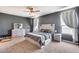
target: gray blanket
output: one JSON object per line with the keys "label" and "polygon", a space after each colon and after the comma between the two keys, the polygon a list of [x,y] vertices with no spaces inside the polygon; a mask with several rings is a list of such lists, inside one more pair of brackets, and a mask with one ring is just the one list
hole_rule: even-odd
{"label": "gray blanket", "polygon": [[44,33],[40,32],[36,33],[32,32],[34,33],[27,33],[30,35],[41,38],[36,40],[40,40],[43,45],[45,42],[45,40],[51,39],[51,33]]}

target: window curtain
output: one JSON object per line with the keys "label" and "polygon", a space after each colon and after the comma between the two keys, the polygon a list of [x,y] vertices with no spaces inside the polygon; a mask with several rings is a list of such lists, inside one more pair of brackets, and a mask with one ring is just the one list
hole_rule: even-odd
{"label": "window curtain", "polygon": [[33,23],[33,19],[31,17],[30,24],[30,32],[33,32],[33,26],[34,28]]}
{"label": "window curtain", "polygon": [[34,28],[33,26],[33,32],[38,32],[39,28],[38,30],[39,24],[39,18],[34,18],[33,20],[33,24]]}
{"label": "window curtain", "polygon": [[77,14],[75,10],[76,9],[72,9],[70,10],[69,10],[61,12],[61,16],[65,23],[68,27],[73,29],[73,35],[72,33],[73,41],[74,42],[78,41],[78,19]]}
{"label": "window curtain", "polygon": [[77,28],[78,26],[78,22],[77,15],[74,9],[72,10],[70,10],[62,12],[61,13],[62,18],[67,26],[71,28]]}

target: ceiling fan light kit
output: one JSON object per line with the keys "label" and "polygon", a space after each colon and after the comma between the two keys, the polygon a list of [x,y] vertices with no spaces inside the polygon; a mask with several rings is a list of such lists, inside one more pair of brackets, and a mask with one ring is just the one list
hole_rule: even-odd
{"label": "ceiling fan light kit", "polygon": [[27,9],[27,13],[28,13],[30,17],[34,18],[37,17],[37,13],[41,11],[36,9],[38,9],[38,8],[31,6],[29,6],[25,9]]}

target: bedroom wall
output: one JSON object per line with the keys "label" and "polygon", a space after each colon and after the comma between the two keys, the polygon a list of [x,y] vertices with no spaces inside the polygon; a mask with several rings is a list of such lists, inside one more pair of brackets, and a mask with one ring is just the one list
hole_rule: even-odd
{"label": "bedroom wall", "polygon": [[79,42],[79,5],[76,9],[76,10],[78,17],[78,44]]}
{"label": "bedroom wall", "polygon": [[30,19],[28,18],[21,17],[12,15],[4,14],[5,13],[0,13],[0,36],[3,35],[11,35],[11,31],[10,31],[12,28],[13,23],[21,23],[25,26],[22,27],[27,31],[27,27],[30,26]]}
{"label": "bedroom wall", "polygon": [[39,23],[40,25],[43,24],[55,24],[56,26],[56,28],[55,28],[59,34],[61,32],[61,28],[60,17],[59,13],[53,13],[51,14],[45,15],[40,17],[39,19]]}

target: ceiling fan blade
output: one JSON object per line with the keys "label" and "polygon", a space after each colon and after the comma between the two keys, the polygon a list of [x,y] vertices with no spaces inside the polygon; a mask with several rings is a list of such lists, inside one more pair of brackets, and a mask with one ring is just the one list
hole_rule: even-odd
{"label": "ceiling fan blade", "polygon": [[[34,12],[41,12],[38,10],[36,11],[31,11]],[[31,12],[29,11],[24,11],[27,12]]]}
{"label": "ceiling fan blade", "polygon": [[40,10],[35,10],[37,11],[33,11],[36,12],[40,12]]}

